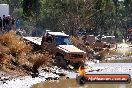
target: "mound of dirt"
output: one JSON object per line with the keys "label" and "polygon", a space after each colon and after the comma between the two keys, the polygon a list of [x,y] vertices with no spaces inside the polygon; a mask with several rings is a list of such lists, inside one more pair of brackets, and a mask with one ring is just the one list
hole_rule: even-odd
{"label": "mound of dirt", "polygon": [[51,54],[50,56],[48,52],[44,52],[42,53],[41,51],[36,53],[37,52],[32,52],[32,46],[24,41],[21,37],[16,35],[16,33],[12,31],[13,32],[10,32],[0,35],[0,70],[3,70],[7,72],[18,73],[16,72],[25,73],[34,73],[38,72],[37,69],[44,64],[46,64],[51,58]]}

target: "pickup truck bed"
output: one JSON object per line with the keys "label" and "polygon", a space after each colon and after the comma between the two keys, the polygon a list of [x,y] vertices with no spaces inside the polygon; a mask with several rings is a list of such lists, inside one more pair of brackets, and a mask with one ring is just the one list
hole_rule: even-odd
{"label": "pickup truck bed", "polygon": [[38,45],[41,45],[42,38],[40,37],[23,37],[24,39],[29,41]]}

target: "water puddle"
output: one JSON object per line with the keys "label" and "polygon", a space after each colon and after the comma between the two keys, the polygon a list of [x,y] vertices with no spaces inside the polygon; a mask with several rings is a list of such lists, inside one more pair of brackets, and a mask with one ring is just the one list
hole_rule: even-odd
{"label": "water puddle", "polygon": [[119,84],[119,88],[126,88],[126,84]]}
{"label": "water puddle", "polygon": [[131,88],[132,84],[132,82],[129,84],[86,84],[82,86],[81,86],[77,84],[75,79],[66,79],[66,80],[52,81],[53,82],[49,81],[43,82],[32,86],[32,88]]}

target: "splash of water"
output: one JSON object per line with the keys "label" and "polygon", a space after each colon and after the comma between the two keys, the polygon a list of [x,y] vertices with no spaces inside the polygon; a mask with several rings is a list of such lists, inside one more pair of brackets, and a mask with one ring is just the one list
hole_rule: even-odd
{"label": "splash of water", "polygon": [[124,42],[122,43],[125,43],[125,39],[121,40]]}

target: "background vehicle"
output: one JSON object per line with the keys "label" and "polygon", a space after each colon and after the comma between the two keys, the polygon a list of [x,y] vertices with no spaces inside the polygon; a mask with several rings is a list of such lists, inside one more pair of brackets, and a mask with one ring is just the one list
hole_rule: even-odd
{"label": "background vehicle", "polygon": [[7,4],[0,4],[0,17],[3,18],[3,15],[8,16],[9,14],[9,5]]}
{"label": "background vehicle", "polygon": [[[108,42],[109,40],[106,38],[108,37],[101,37],[99,36],[97,37],[93,35],[85,35],[82,37],[83,43],[86,45],[84,46],[88,46],[86,50],[87,50],[87,55],[91,57],[88,58],[92,59],[92,58],[100,60],[102,60],[107,53],[109,52],[109,48],[111,47],[111,43],[109,42]],[[106,40],[107,40],[108,40],[107,42]],[[89,53],[90,52],[92,53]]]}

